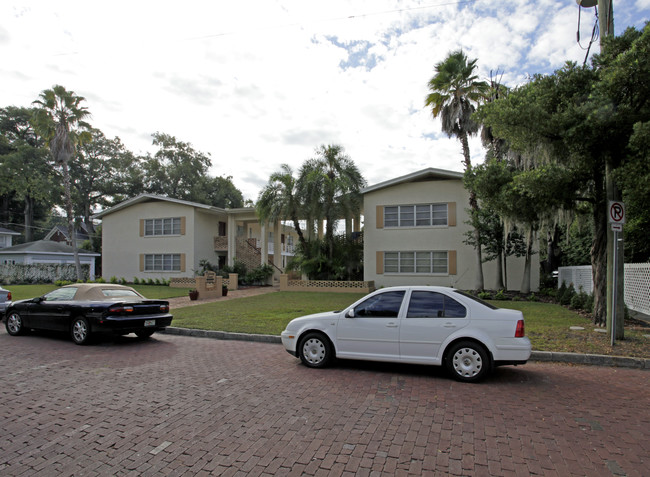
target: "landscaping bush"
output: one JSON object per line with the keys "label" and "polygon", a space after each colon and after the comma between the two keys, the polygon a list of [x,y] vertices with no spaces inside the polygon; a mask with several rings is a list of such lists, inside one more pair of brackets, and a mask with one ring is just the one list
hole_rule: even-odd
{"label": "landscaping bush", "polygon": [[73,283],[72,281],[64,280],[58,280],[53,283],[57,286],[60,287],[72,284]]}
{"label": "landscaping bush", "polygon": [[258,267],[249,272],[245,275],[244,282],[250,285],[262,285],[266,284],[268,279],[273,275],[273,267],[265,264]]}
{"label": "landscaping bush", "polygon": [[479,292],[478,297],[483,300],[491,300],[492,298],[492,294],[486,291],[481,291],[483,292]]}
{"label": "landscaping bush", "polygon": [[[557,299],[560,305],[566,306],[570,304],[573,297],[576,293],[575,289],[572,283],[567,287],[563,283],[558,293]],[[564,288],[564,290],[561,289]]]}

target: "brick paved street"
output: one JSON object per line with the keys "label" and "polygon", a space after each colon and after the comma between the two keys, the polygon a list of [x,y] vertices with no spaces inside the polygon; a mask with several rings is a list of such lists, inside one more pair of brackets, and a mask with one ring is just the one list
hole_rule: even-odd
{"label": "brick paved street", "polygon": [[145,343],[129,337],[85,347],[74,346],[67,338],[52,335],[8,336],[2,327],[0,334],[2,373],[0,380],[0,476],[102,475],[530,475],[647,476],[650,465],[650,372],[642,370],[532,363],[519,368],[503,367],[483,385],[460,384],[449,379],[438,368],[349,362],[324,370],[306,369],[279,345],[158,334]]}

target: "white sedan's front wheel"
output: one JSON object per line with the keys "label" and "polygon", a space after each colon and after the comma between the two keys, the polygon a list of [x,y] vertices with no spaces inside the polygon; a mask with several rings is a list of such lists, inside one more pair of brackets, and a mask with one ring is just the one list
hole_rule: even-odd
{"label": "white sedan's front wheel", "polygon": [[299,348],[299,356],[303,364],[309,367],[316,368],[321,368],[327,366],[330,362],[332,358],[332,348],[328,339],[320,333],[309,333],[300,341]]}
{"label": "white sedan's front wheel", "polygon": [[464,341],[456,344],[448,351],[446,362],[448,371],[452,374],[455,379],[465,382],[475,382],[481,380],[489,373],[490,367],[489,357],[487,352],[483,346],[477,343],[468,341]]}

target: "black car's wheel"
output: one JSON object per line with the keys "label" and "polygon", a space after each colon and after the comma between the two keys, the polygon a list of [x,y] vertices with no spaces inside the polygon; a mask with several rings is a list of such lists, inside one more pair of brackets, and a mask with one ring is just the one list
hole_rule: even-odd
{"label": "black car's wheel", "polygon": [[89,324],[85,317],[78,317],[73,320],[71,328],[71,336],[74,343],[79,345],[83,345],[88,343],[90,339],[91,332]]}
{"label": "black car's wheel", "polygon": [[303,364],[312,368],[321,368],[326,366],[331,362],[333,355],[332,347],[328,339],[322,333],[309,333],[300,341],[298,349],[299,356]]}
{"label": "black car's wheel", "polygon": [[14,311],[9,314],[6,318],[5,324],[8,334],[12,336],[17,336],[24,333],[25,329],[24,330],[23,322],[21,317],[18,313]]}
{"label": "black car's wheel", "polygon": [[456,380],[464,382],[475,382],[484,378],[490,372],[490,359],[488,353],[484,347],[477,343],[469,341],[463,341],[452,346],[446,354],[446,365],[448,370]]}
{"label": "black car's wheel", "polygon": [[136,336],[141,339],[147,339],[153,335],[155,331],[156,330],[140,330],[135,332]]}

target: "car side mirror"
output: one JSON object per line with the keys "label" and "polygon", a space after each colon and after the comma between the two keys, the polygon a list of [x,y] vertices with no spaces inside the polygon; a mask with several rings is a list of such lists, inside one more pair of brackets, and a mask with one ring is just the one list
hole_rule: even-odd
{"label": "car side mirror", "polygon": [[344,315],[348,318],[354,318],[355,316],[355,314],[354,309],[351,309]]}
{"label": "car side mirror", "polygon": [[45,300],[45,298],[41,296],[40,297],[36,297],[31,300],[32,302],[36,303],[40,303]]}

